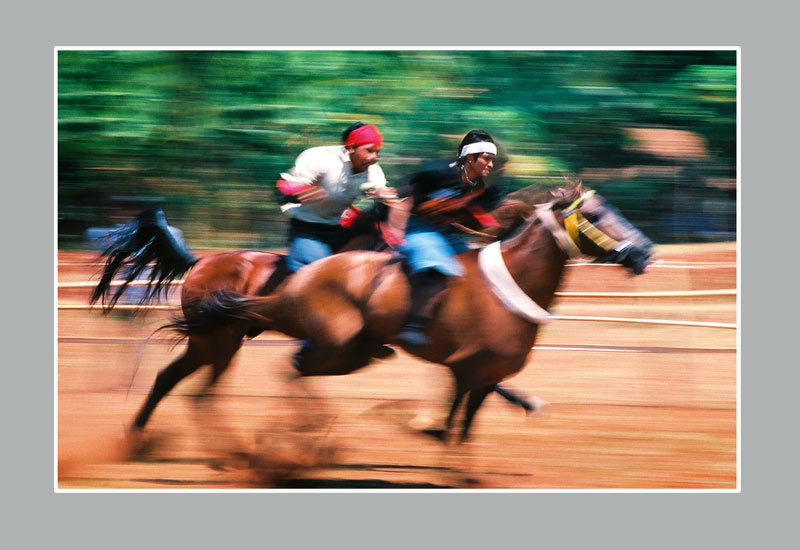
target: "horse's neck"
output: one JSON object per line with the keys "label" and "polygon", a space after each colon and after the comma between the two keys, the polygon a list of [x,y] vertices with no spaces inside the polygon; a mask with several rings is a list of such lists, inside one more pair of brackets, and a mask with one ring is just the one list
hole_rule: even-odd
{"label": "horse's neck", "polygon": [[552,300],[561,279],[566,262],[567,256],[559,246],[555,239],[540,220],[534,218],[523,231],[513,238],[503,242],[501,248],[505,262],[509,272],[519,287],[540,306],[547,308]]}

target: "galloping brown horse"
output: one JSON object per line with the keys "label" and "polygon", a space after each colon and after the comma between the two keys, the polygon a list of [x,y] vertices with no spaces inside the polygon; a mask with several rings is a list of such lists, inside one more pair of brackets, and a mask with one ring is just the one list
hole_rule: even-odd
{"label": "galloping brown horse", "polygon": [[[221,291],[250,296],[266,296],[275,291],[288,277],[285,255],[253,250],[224,252],[199,258],[189,252],[172,234],[163,211],[156,207],[143,212],[132,221],[114,231],[109,237],[109,245],[102,255],[107,258],[102,276],[91,297],[91,303],[102,302],[106,311],[111,311],[131,282],[149,270],[149,283],[140,303],[144,305],[166,293],[172,281],[187,272],[181,293],[181,307],[184,315],[191,319],[203,302]],[[210,330],[189,334],[186,352],[160,371],[148,396],[134,420],[131,430],[138,431],[144,428],[156,406],[179,382],[206,364],[213,369],[198,397],[208,395],[239,349],[245,337],[254,337],[264,329],[256,327],[244,327],[239,323],[223,323]],[[387,248],[374,224],[381,216],[378,208],[365,210],[351,227],[352,237],[343,250],[381,250]],[[510,200],[495,213],[503,232],[519,224],[520,216],[529,211],[529,206],[519,201]],[[530,411],[533,407],[525,398],[498,387],[498,394]],[[121,276],[122,283],[113,294],[111,282]],[[388,350],[373,347],[372,352]]]}
{"label": "galloping brown horse", "polygon": [[[523,369],[542,322],[546,321],[568,257],[584,255],[617,262],[639,275],[646,270],[651,242],[592,191],[579,185],[554,191],[536,207],[531,216],[509,237],[478,250],[461,253],[458,257],[465,269],[465,277],[452,279],[438,303],[428,333],[431,345],[405,350],[423,359],[448,366],[455,377],[455,391],[445,431],[450,434],[459,405],[469,392],[461,437],[465,441],[477,409],[499,382]],[[301,376],[348,374],[372,362],[366,343],[390,342],[405,320],[409,304],[409,285],[401,265],[390,253],[351,251],[320,260],[299,271],[272,295],[262,298],[245,297],[231,292],[217,292],[172,327],[191,336],[225,327],[242,332],[253,330],[275,330],[311,342],[302,356],[295,356],[294,366]]]}

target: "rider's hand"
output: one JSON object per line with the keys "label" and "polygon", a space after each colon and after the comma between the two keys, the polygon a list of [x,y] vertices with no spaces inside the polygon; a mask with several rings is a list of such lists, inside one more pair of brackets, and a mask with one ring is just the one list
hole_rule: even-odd
{"label": "rider's hand", "polygon": [[393,248],[402,245],[406,242],[403,237],[403,231],[393,228],[388,223],[379,223],[378,226],[380,231],[381,237],[387,245]]}
{"label": "rider's hand", "polygon": [[317,186],[312,187],[312,188],[296,193],[297,200],[301,203],[313,202],[325,199],[329,196],[326,190],[323,187]]}

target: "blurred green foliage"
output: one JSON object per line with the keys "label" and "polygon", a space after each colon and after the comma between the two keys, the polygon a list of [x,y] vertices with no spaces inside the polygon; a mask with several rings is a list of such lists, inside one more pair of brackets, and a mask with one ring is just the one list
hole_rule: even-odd
{"label": "blurred green foliage", "polygon": [[[58,247],[83,246],[82,233],[89,226],[108,226],[131,214],[119,197],[158,197],[171,223],[182,229],[191,247],[282,247],[286,224],[273,197],[274,182],[305,147],[340,143],[341,130],[356,120],[379,124],[385,139],[380,162],[391,184],[432,158],[454,155],[459,139],[471,128],[484,128],[493,134],[501,146],[502,169],[497,171],[498,182],[510,190],[532,184],[549,185],[567,175],[578,176],[604,196],[658,242],[735,237],[735,187],[708,185],[711,181],[733,182],[736,177],[736,51],[537,51],[515,50],[440,51],[436,50],[348,51],[67,50],[58,52]],[[629,129],[679,130],[678,139],[649,147]],[[686,151],[687,136],[701,145],[701,153]]]}

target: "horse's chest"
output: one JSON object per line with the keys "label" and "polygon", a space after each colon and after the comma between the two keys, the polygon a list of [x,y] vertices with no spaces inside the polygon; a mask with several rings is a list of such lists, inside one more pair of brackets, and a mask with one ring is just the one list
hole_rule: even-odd
{"label": "horse's chest", "polygon": [[481,292],[466,294],[456,303],[447,304],[452,311],[449,317],[455,319],[457,327],[456,331],[462,336],[458,339],[466,342],[479,342],[485,347],[497,353],[507,355],[518,355],[529,351],[538,331],[538,326],[520,317],[503,306],[494,296],[488,288],[483,288]]}

